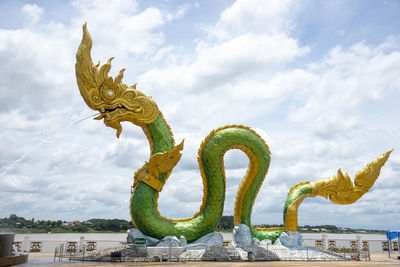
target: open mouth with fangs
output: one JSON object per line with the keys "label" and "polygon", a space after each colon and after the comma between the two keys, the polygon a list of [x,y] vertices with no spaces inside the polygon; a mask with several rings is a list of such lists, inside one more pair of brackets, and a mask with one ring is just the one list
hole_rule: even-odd
{"label": "open mouth with fangs", "polygon": [[121,105],[117,105],[119,106],[114,108],[102,109],[102,110],[100,115],[94,118],[95,120],[99,120],[104,119],[104,124],[109,127],[116,129],[117,131],[116,135],[117,135],[118,139],[122,131],[122,127],[120,123],[120,122],[128,120],[130,121],[130,118],[135,117],[139,117],[142,113],[142,107],[138,106],[138,107],[132,110],[133,109],[127,109],[125,106]]}
{"label": "open mouth with fangs", "polygon": [[111,120],[117,117],[119,114],[122,115],[127,114],[125,113],[129,111],[125,106],[119,106],[114,108],[108,109],[102,109],[100,113],[102,113],[101,114],[93,119],[98,120],[100,120],[104,118],[106,120]]}

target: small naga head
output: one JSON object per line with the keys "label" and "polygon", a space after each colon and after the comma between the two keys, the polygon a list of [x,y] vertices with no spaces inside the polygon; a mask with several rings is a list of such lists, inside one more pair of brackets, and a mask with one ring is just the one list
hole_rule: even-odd
{"label": "small naga head", "polygon": [[83,37],[76,55],[76,63],[75,67],[77,83],[81,94],[84,100],[89,107],[102,113],[94,119],[100,120],[103,119],[106,126],[111,127],[117,130],[116,134],[118,138],[122,130],[121,121],[129,121],[137,125],[142,127],[155,121],[159,115],[159,111],[157,106],[153,100],[136,89],[136,84],[131,86],[122,83],[124,70],[123,68],[114,79],[108,76],[111,66],[111,57],[107,62],[99,68],[100,62],[96,65],[93,64],[90,53],[92,45],[92,40],[85,23],[83,26]]}

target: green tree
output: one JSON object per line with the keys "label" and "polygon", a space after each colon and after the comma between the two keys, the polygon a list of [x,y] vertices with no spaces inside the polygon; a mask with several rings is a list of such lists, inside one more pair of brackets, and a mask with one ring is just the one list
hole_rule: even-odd
{"label": "green tree", "polygon": [[234,226],[234,221],[233,216],[222,216],[221,220],[217,228],[217,229],[222,230],[232,230]]}

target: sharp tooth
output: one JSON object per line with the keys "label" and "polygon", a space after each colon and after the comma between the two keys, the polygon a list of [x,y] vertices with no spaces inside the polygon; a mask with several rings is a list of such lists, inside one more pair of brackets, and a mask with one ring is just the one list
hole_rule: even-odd
{"label": "sharp tooth", "polygon": [[101,114],[93,119],[97,120],[100,120],[104,118],[104,114]]}
{"label": "sharp tooth", "polygon": [[101,112],[105,112],[105,108],[103,107],[101,107],[100,110]]}

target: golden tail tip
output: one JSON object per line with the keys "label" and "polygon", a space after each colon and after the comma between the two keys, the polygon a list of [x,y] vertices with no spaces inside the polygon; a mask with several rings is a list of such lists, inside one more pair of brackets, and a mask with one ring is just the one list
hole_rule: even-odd
{"label": "golden tail tip", "polygon": [[394,149],[395,148],[393,148],[389,150],[383,154],[384,156],[388,157]]}

